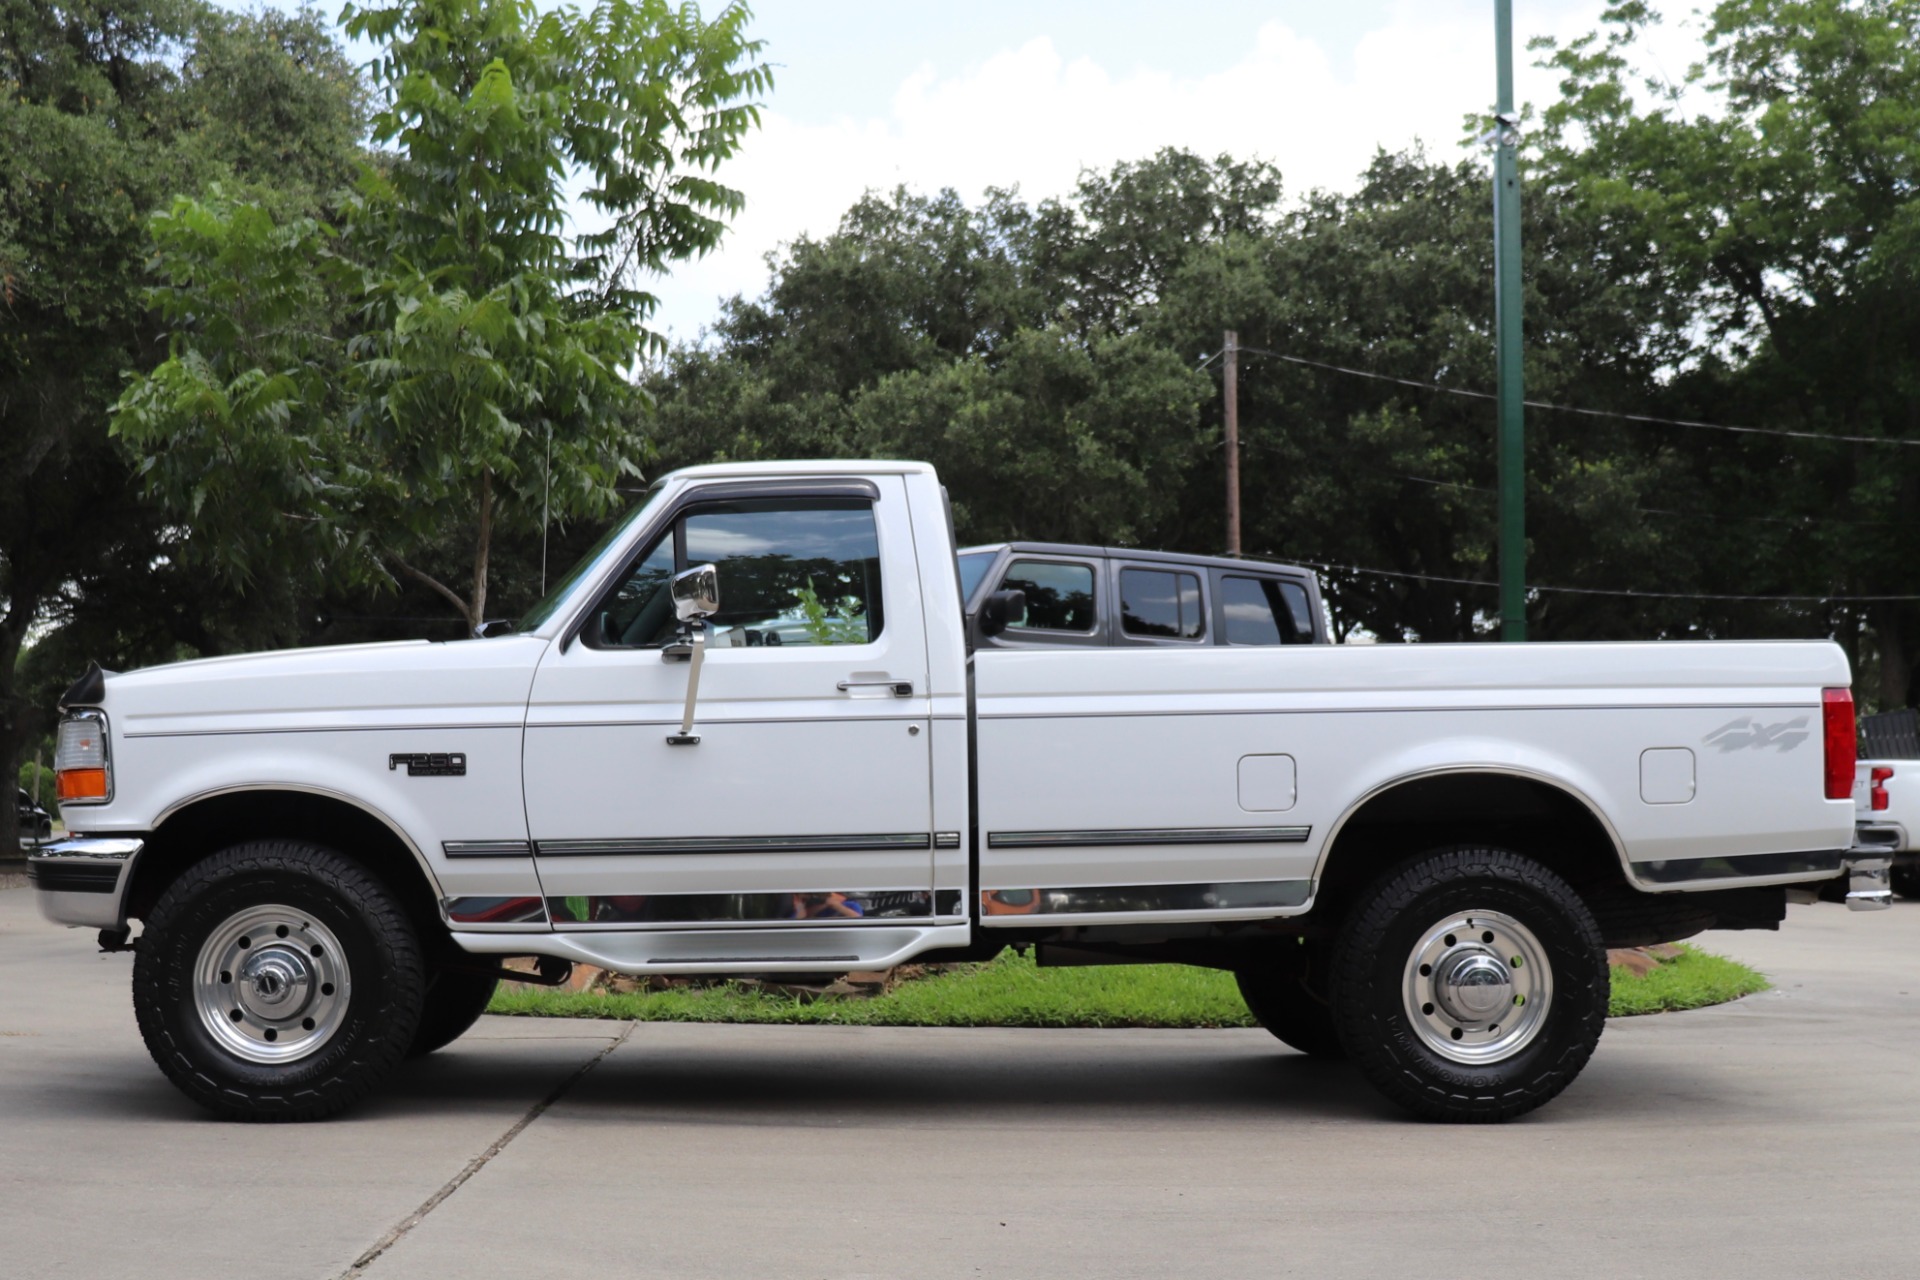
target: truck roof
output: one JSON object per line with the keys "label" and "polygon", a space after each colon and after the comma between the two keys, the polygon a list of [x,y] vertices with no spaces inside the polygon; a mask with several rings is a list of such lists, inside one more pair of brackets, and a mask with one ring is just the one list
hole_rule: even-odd
{"label": "truck roof", "polygon": [[694,465],[675,470],[660,479],[684,478],[695,479],[718,477],[819,476],[845,477],[866,474],[934,474],[933,465],[923,462],[892,460],[865,460],[817,459],[714,463]]}
{"label": "truck roof", "polygon": [[1284,572],[1310,578],[1315,576],[1314,571],[1305,567],[1256,558],[1203,555],[1131,548],[1030,541],[1009,541],[959,548],[958,555],[1006,550],[1021,554],[1060,555],[1126,559],[1140,561],[1226,569],[1256,569]]}

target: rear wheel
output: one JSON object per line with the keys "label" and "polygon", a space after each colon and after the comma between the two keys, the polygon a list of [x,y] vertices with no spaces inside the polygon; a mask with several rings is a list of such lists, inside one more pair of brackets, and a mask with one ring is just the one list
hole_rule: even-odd
{"label": "rear wheel", "polygon": [[1525,1113],[1553,1098],[1579,1074],[1599,1041],[1607,1010],[1609,982],[1601,936],[1583,901],[1563,879],[1531,860],[1505,850],[1458,847],[1423,855],[1393,871],[1362,898],[1343,929],[1333,959],[1333,1004],[1341,1041],[1365,1076],[1390,1099],[1422,1117],[1450,1121],[1500,1121]]}
{"label": "rear wheel", "polygon": [[442,969],[426,991],[420,1019],[408,1056],[417,1057],[429,1054],[451,1043],[467,1032],[484,1013],[498,984],[496,977]]}
{"label": "rear wheel", "polygon": [[302,842],[271,839],[238,845],[195,865],[169,887],[149,914],[133,968],[135,1014],[146,1046],[164,1073],[187,1095],[221,1117],[244,1120],[311,1120],[335,1113],[371,1091],[389,1074],[413,1040],[421,1011],[423,981],[418,944],[404,911],[385,887],[358,864],[330,850]]}
{"label": "rear wheel", "polygon": [[1288,1046],[1308,1055],[1330,1059],[1341,1059],[1347,1055],[1339,1040],[1333,1014],[1325,996],[1323,986],[1316,988],[1314,979],[1319,968],[1308,945],[1284,946],[1268,962],[1246,966],[1234,971],[1239,990],[1248,1007],[1261,1026]]}

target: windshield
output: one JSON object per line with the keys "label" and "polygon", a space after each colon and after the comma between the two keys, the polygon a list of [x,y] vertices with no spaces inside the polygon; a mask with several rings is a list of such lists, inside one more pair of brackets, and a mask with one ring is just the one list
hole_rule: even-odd
{"label": "windshield", "polygon": [[610,548],[620,541],[623,534],[645,514],[659,494],[661,488],[656,484],[648,493],[645,499],[624,517],[614,523],[594,545],[553,587],[544,598],[518,620],[515,630],[522,634],[533,631],[550,619],[561,603],[581,579],[587,576],[609,553]]}
{"label": "windshield", "polygon": [[997,550],[958,554],[961,596],[963,609],[973,596],[982,578],[999,554]]}

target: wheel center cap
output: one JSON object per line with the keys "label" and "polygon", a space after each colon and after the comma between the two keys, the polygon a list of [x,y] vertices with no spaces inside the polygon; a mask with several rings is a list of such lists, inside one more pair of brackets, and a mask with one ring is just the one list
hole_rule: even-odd
{"label": "wheel center cap", "polygon": [[247,1005],[259,1014],[270,1017],[287,1017],[305,1007],[311,983],[311,974],[304,957],[293,951],[272,948],[258,951],[246,960],[239,976],[239,984]]}
{"label": "wheel center cap", "polygon": [[1507,966],[1501,959],[1488,953],[1476,951],[1456,954],[1443,960],[1434,973],[1434,988],[1437,1002],[1457,1021],[1465,1023],[1485,1022],[1512,1004],[1513,982]]}

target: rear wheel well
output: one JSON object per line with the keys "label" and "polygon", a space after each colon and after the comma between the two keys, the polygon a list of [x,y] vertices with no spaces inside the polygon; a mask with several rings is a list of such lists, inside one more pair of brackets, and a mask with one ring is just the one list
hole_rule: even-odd
{"label": "rear wheel well", "polygon": [[1365,889],[1406,858],[1441,846],[1473,844],[1504,848],[1523,855],[1551,869],[1591,903],[1631,893],[1611,834],[1586,804],[1569,793],[1541,780],[1507,774],[1464,772],[1409,780],[1369,798],[1341,827],[1325,858],[1316,893],[1314,915],[1336,924]]}
{"label": "rear wheel well", "polygon": [[151,835],[136,862],[126,904],[126,916],[144,918],[177,877],[199,861],[243,841],[274,838],[311,841],[327,847],[361,865],[388,888],[405,909],[425,950],[432,954],[444,936],[435,889],[412,849],[385,821],[366,810],[336,797],[289,790],[251,790],[214,796],[193,802],[167,817]]}
{"label": "rear wheel well", "polygon": [[1507,849],[1542,864],[1568,882],[1588,906],[1608,947],[1631,947],[1684,939],[1707,929],[1777,928],[1786,908],[1783,888],[1742,888],[1693,892],[1649,893],[1635,888],[1627,879],[1616,844],[1607,828],[1583,800],[1548,782],[1509,774],[1465,772],[1410,780],[1372,797],[1342,825],[1324,862],[1308,930],[1325,935],[1334,932],[1366,889],[1407,858],[1443,846],[1476,845]]}

